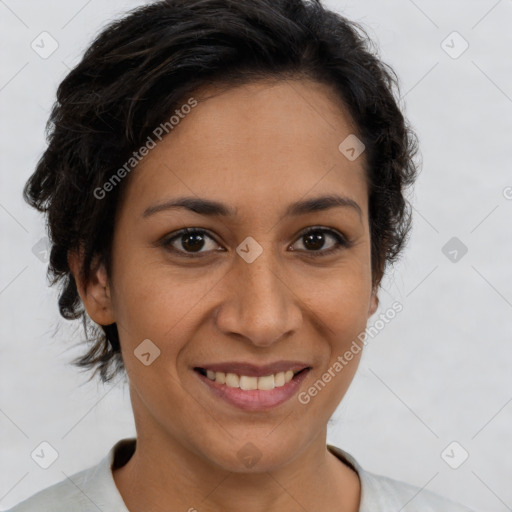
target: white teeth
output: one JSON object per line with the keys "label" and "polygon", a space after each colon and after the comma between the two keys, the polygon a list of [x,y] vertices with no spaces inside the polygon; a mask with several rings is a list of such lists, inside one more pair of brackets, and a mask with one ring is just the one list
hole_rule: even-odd
{"label": "white teeth", "polygon": [[270,390],[274,388],[275,386],[275,379],[274,375],[268,375],[270,376],[266,376],[260,377],[258,379],[258,389],[263,390]]}
{"label": "white teeth", "polygon": [[285,383],[285,374],[284,372],[280,372],[276,374],[275,373],[274,380],[275,387],[280,387],[284,385]]}
{"label": "white teeth", "polygon": [[229,387],[234,388],[239,388],[239,379],[238,375],[231,373],[227,373],[226,376],[225,380],[225,384]]}
{"label": "white teeth", "polygon": [[206,370],[206,374],[207,378],[220,384],[224,384],[229,387],[234,388],[239,388],[243,390],[271,390],[276,387],[280,387],[291,381],[294,377],[294,373],[291,369],[287,371],[260,377],[239,375],[233,373],[215,372],[211,370]]}
{"label": "white teeth", "polygon": [[241,390],[253,390],[258,389],[258,377],[240,376],[240,382],[239,382]]}

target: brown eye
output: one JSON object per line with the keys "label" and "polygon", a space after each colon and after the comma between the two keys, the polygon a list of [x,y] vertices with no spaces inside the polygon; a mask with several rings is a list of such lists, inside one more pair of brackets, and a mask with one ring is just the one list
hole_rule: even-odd
{"label": "brown eye", "polygon": [[[303,240],[303,244],[307,253],[309,253],[308,256],[324,256],[329,255],[350,245],[346,238],[337,232],[330,229],[322,228],[314,228],[306,231],[301,234],[299,240]],[[334,240],[326,250],[322,250],[329,239]]]}
{"label": "brown eye", "polygon": [[206,253],[212,252],[212,250],[201,250],[207,245],[207,239],[216,243],[210,245],[214,247],[218,245],[212,237],[204,230],[200,229],[186,228],[173,235],[169,238],[164,239],[161,244],[163,247],[187,257],[195,257],[202,256]]}

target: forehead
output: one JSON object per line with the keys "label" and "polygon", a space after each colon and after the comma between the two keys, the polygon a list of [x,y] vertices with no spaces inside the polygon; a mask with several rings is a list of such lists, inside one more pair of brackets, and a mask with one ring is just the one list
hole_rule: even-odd
{"label": "forehead", "polygon": [[195,195],[224,201],[229,195],[235,205],[238,197],[242,203],[250,196],[260,208],[265,201],[269,209],[276,198],[286,202],[296,201],[298,197],[337,191],[358,200],[362,208],[366,210],[366,180],[364,166],[364,154],[352,162],[338,150],[340,143],[357,130],[342,102],[329,86],[308,80],[283,80],[278,81],[260,81],[234,87],[204,87],[189,95],[198,102],[195,107],[182,114],[170,133],[157,144],[132,172],[127,193],[130,203],[154,201],[174,195]]}
{"label": "forehead", "polygon": [[213,154],[220,156],[225,148],[239,149],[249,156],[263,157],[274,154],[276,158],[280,149],[289,149],[300,155],[302,148],[314,149],[317,154],[324,152],[328,156],[345,136],[358,131],[341,99],[330,86],[307,79],[288,80],[262,80],[234,87],[215,85],[201,88],[191,95],[199,101],[199,105],[183,119],[173,131],[176,139],[187,139],[187,144],[192,144],[199,149],[203,147]]}

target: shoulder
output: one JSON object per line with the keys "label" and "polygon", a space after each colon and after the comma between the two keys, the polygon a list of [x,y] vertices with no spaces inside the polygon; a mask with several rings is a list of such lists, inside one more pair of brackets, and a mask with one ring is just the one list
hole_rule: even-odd
{"label": "shoulder", "polygon": [[383,511],[392,511],[400,510],[403,512],[472,512],[469,508],[456,503],[428,490],[417,487],[404,482],[398,481],[381,475],[377,475],[363,470],[360,475],[362,482],[362,501],[364,505],[359,512],[365,512],[377,509]]}
{"label": "shoulder", "polygon": [[98,512],[98,510],[112,512],[128,512],[115,484],[111,469],[113,464],[120,464],[133,453],[136,438],[127,438],[119,441],[115,444],[99,463],[65,478],[61,481],[34,494],[6,512]]}
{"label": "shoulder", "polygon": [[85,511],[97,509],[80,489],[86,487],[87,476],[93,468],[89,468],[73,475],[55,484],[32,495],[6,512],[54,512]]}
{"label": "shoulder", "polygon": [[335,446],[328,445],[331,452],[354,469],[358,473],[361,483],[361,500],[359,512],[395,512],[399,510],[403,512],[473,512],[471,509],[456,503],[428,490],[417,487],[410,484],[366,471],[359,464],[350,454]]}

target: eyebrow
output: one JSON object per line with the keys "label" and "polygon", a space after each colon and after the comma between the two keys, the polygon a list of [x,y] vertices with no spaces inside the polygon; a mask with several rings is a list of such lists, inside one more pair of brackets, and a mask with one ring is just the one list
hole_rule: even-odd
{"label": "eyebrow", "polygon": [[[181,197],[150,206],[144,210],[142,217],[146,218],[159,212],[168,210],[184,208],[196,213],[207,216],[211,216],[232,217],[236,216],[238,209],[224,204],[217,201],[194,197]],[[357,212],[360,218],[362,218],[362,210],[358,203],[347,197],[336,195],[329,195],[296,202],[288,206],[283,216],[297,216],[319,211],[323,211],[337,207],[352,208]]]}

